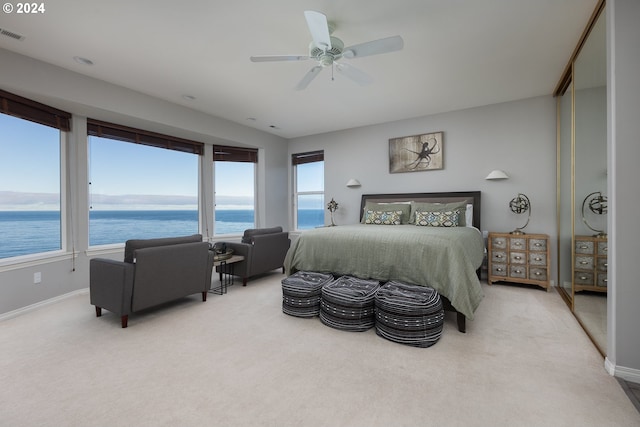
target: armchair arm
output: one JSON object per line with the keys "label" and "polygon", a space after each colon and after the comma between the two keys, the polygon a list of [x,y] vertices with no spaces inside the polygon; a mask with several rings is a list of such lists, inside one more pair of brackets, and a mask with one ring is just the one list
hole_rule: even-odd
{"label": "armchair arm", "polygon": [[95,258],[90,260],[90,303],[95,306],[106,309],[120,316],[131,314],[131,307],[133,284],[135,265],[130,263],[100,258]]}

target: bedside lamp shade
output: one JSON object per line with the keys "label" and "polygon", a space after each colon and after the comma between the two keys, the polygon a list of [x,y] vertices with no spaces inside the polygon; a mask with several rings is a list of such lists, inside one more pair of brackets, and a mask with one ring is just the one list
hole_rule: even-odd
{"label": "bedside lamp shade", "polygon": [[489,180],[501,180],[508,179],[509,177],[504,171],[500,170],[494,170],[490,172],[490,174],[484,179]]}

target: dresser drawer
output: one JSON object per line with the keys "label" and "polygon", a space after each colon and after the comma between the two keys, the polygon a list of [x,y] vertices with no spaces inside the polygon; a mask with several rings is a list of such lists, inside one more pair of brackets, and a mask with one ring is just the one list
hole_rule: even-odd
{"label": "dresser drawer", "polygon": [[575,253],[578,254],[594,254],[594,242],[592,241],[586,241],[576,240],[575,245]]}
{"label": "dresser drawer", "polygon": [[606,241],[599,241],[597,245],[599,255],[606,255],[608,250],[608,242]]}
{"label": "dresser drawer", "polygon": [[608,267],[607,258],[599,257],[597,260],[597,270],[602,272],[606,272]]}
{"label": "dresser drawer", "polygon": [[547,240],[545,239],[538,239],[532,238],[530,239],[529,240],[529,250],[532,251],[546,252],[547,248]]}
{"label": "dresser drawer", "polygon": [[493,276],[501,276],[506,277],[507,275],[507,269],[506,264],[495,264],[495,262],[492,266],[491,271]]}
{"label": "dresser drawer", "polygon": [[525,251],[526,249],[526,239],[524,238],[518,238],[512,237],[508,240],[510,241],[509,246],[511,250],[516,250]]}
{"label": "dresser drawer", "polygon": [[597,279],[596,286],[602,287],[606,287],[607,285],[607,274],[605,273],[598,273],[597,275]]}
{"label": "dresser drawer", "polygon": [[510,252],[510,257],[509,257],[511,265],[512,264],[523,264],[523,266],[526,262],[526,256],[524,252]]}
{"label": "dresser drawer", "polygon": [[505,237],[492,237],[491,242],[492,248],[495,249],[507,249],[507,238]]}
{"label": "dresser drawer", "polygon": [[529,272],[529,279],[534,280],[542,281],[546,281],[547,279],[547,270],[546,268],[542,268],[530,267]]}
{"label": "dresser drawer", "polygon": [[576,284],[581,285],[593,285],[594,283],[594,276],[592,272],[580,271],[575,271],[574,273],[574,277]]}
{"label": "dresser drawer", "polygon": [[492,251],[492,257],[491,255],[492,262],[497,263],[506,263],[507,261],[507,253],[503,251]]}
{"label": "dresser drawer", "polygon": [[593,270],[594,268],[594,258],[589,256],[576,256],[575,259],[575,267],[576,269],[587,270]]}
{"label": "dresser drawer", "polygon": [[520,278],[525,279],[527,276],[526,272],[527,270],[525,266],[523,265],[511,265],[513,266],[509,266],[509,277],[514,278]]}
{"label": "dresser drawer", "polygon": [[529,265],[534,266],[546,266],[547,264],[547,260],[546,253],[542,253],[530,252],[529,255]]}

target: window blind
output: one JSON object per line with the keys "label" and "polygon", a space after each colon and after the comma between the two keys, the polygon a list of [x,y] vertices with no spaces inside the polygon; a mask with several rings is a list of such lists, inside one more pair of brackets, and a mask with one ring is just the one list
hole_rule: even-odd
{"label": "window blind", "polygon": [[243,162],[258,163],[258,150],[253,148],[247,148],[215,145],[214,148],[213,160],[216,161]]}
{"label": "window blind", "polygon": [[295,165],[315,162],[324,161],[324,150],[319,150],[317,151],[313,151],[309,152],[299,153],[292,154],[292,164]]}
{"label": "window blind", "polygon": [[127,142],[135,143],[149,146],[202,155],[204,151],[204,145],[203,143],[161,134],[97,120],[89,118],[87,120],[87,131],[88,135],[107,138]]}
{"label": "window blind", "polygon": [[0,91],[0,111],[3,113],[40,124],[58,129],[62,131],[70,131],[70,124],[71,114],[69,113],[29,99],[1,90]]}

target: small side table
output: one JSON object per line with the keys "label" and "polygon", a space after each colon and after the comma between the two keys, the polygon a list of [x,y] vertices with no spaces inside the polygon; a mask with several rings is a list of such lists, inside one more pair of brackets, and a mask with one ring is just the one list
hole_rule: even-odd
{"label": "small side table", "polygon": [[209,292],[221,295],[226,293],[228,286],[233,285],[234,281],[234,264],[244,260],[244,256],[240,255],[234,255],[230,257],[230,258],[218,261],[214,261],[213,267],[222,266],[229,266],[229,269],[223,268],[220,274],[221,278],[220,282],[220,286],[215,288],[211,288]]}

